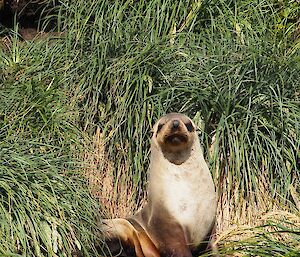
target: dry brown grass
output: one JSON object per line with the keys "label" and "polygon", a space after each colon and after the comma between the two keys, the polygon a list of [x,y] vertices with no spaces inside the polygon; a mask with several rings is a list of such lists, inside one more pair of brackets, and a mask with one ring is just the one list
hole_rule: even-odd
{"label": "dry brown grass", "polygon": [[[291,191],[293,195],[293,200],[295,204],[295,210],[291,210],[290,207],[281,203],[274,198],[267,189],[266,184],[261,180],[260,192],[252,199],[242,199],[234,196],[239,196],[238,189],[231,199],[226,199],[224,196],[219,199],[217,219],[217,243],[221,242],[225,247],[236,242],[246,241],[251,242],[256,237],[258,237],[265,233],[275,241],[283,242],[288,245],[296,244],[290,233],[277,233],[278,228],[281,226],[292,231],[298,231],[300,227],[300,210],[297,204],[299,201],[299,197],[295,192],[297,191],[291,186]],[[242,254],[236,253],[227,256],[245,256]],[[295,245],[295,249],[300,249],[300,245]],[[225,191],[224,195],[227,196]]]}
{"label": "dry brown grass", "polygon": [[90,147],[93,151],[85,151],[85,159],[87,163],[86,174],[88,179],[91,192],[99,201],[102,207],[102,211],[106,218],[127,217],[131,215],[133,210],[136,210],[133,196],[134,190],[131,181],[128,180],[127,176],[128,164],[124,163],[119,169],[119,175],[116,179],[113,173],[114,171],[114,163],[109,159],[105,149],[105,139],[99,128],[98,128],[92,140],[92,146]]}
{"label": "dry brown grass", "polygon": [[260,187],[259,193],[252,192],[251,196],[248,199],[242,198],[238,187],[236,187],[232,194],[229,197],[227,189],[228,189],[226,185],[222,186],[223,190],[220,194],[218,205],[218,212],[217,217],[218,231],[222,232],[235,227],[242,226],[256,226],[261,217],[270,211],[274,210],[281,209],[279,205],[270,194],[266,187],[266,183],[262,179],[259,183]]}

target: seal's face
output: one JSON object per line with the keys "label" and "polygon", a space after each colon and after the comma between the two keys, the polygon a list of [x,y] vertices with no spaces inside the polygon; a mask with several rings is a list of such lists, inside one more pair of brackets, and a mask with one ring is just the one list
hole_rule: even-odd
{"label": "seal's face", "polygon": [[189,155],[196,136],[195,130],[195,126],[191,119],[189,119],[186,115],[175,113],[170,113],[160,118],[158,122],[154,125],[154,129],[153,140],[155,140],[161,149],[165,157],[170,161],[176,164],[180,164],[184,161],[180,160],[183,156],[188,157]]}

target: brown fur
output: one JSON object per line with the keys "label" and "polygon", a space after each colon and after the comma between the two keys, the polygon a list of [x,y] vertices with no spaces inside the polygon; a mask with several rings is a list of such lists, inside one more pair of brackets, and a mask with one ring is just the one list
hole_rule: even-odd
{"label": "brown fur", "polygon": [[106,229],[106,241],[111,255],[124,256],[151,257],[160,257],[159,253],[157,249],[144,230],[135,220],[131,219],[114,219],[110,220],[104,220],[103,222]]}

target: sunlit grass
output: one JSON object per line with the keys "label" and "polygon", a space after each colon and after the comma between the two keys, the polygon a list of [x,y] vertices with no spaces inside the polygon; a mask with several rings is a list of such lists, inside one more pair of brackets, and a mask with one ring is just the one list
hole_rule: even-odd
{"label": "sunlit grass", "polygon": [[[7,37],[0,46],[0,108],[1,168],[0,173],[1,197],[1,254],[17,254],[29,256],[41,256],[70,255],[73,250],[86,248],[85,255],[93,254],[93,248],[99,244],[96,220],[104,216],[125,216],[135,211],[145,198],[151,126],[160,115],[172,111],[184,112],[194,119],[201,130],[200,137],[220,196],[218,234],[239,223],[257,226],[256,218],[273,210],[278,202],[286,207],[286,211],[296,214],[291,186],[299,193],[299,126],[300,122],[299,95],[299,26],[297,1],[158,1],[89,1],[62,1],[55,7],[58,15],[43,19],[40,24],[42,29],[50,19],[57,19],[57,31],[63,32],[61,36],[20,42],[15,31],[1,33]],[[237,252],[250,255],[264,255],[263,249],[279,247],[277,253],[289,253],[279,241],[261,240],[261,233],[254,240],[242,243],[235,242],[221,254]]]}
{"label": "sunlit grass", "polygon": [[256,226],[240,225],[222,232],[219,239],[219,243],[221,242],[219,250],[221,256],[227,256],[233,254],[236,256],[298,256],[300,249],[300,221],[299,210],[291,208],[290,211],[278,210],[269,211],[269,212],[256,219]]}

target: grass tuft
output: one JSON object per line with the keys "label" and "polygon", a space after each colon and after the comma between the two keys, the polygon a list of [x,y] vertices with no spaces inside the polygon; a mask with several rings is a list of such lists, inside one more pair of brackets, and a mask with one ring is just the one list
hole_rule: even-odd
{"label": "grass tuft", "polygon": [[[266,255],[268,247],[275,256],[293,256],[298,240],[298,229],[286,224],[299,214],[293,205],[299,206],[299,112],[299,73],[299,6],[297,1],[175,1],[165,0],[137,1],[108,1],[80,0],[75,2],[61,0],[48,17],[41,17],[40,29],[56,23],[55,32],[31,41],[20,41],[17,31],[19,24],[15,21],[14,29],[0,27],[0,187],[1,195],[0,254],[28,256],[69,256],[79,249],[86,256],[95,256],[95,249],[100,241],[98,221],[100,217],[126,216],[144,204],[149,157],[150,129],[159,116],[172,111],[183,112],[192,117],[201,129],[200,137],[204,145],[205,155],[211,169],[219,194],[219,207],[218,234],[241,224],[249,226],[253,236],[241,241],[234,241],[225,247],[222,254]],[[277,217],[276,209],[290,214],[285,221]],[[277,238],[281,231],[287,231],[283,243]],[[269,221],[260,222],[262,216],[268,214]]]}

